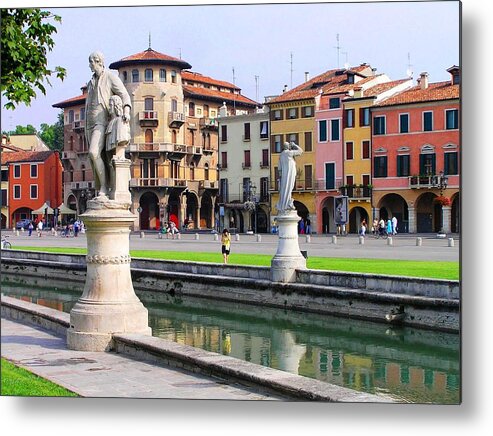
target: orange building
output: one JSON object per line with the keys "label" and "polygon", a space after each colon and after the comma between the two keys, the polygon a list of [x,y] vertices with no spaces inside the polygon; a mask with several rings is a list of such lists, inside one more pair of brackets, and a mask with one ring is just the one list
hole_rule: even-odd
{"label": "orange building", "polygon": [[58,153],[54,151],[18,151],[16,152],[2,153],[1,159],[2,167],[7,168],[8,190],[8,207],[9,221],[14,228],[16,222],[22,219],[31,219],[33,211],[38,209],[45,204],[56,209],[62,202],[62,166]]}

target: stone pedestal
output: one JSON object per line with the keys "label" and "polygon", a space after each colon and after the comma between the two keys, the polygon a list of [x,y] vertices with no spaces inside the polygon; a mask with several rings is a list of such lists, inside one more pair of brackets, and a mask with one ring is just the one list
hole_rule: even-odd
{"label": "stone pedestal", "polygon": [[67,331],[67,344],[69,349],[84,351],[105,351],[111,348],[112,333],[134,333],[150,335],[152,331],[148,325],[148,312],[136,295],[133,287],[130,270],[129,239],[130,228],[136,217],[128,210],[129,204],[98,197],[88,202],[88,210],[81,216],[87,228],[87,275],[83,294],[70,313],[70,327]]}
{"label": "stone pedestal", "polygon": [[271,280],[278,282],[294,282],[296,279],[296,269],[306,269],[306,260],[300,251],[298,239],[298,224],[299,218],[296,211],[290,211],[277,216],[278,230],[278,248],[276,253],[271,262]]}
{"label": "stone pedestal", "polygon": [[112,193],[112,199],[118,202],[125,203],[131,203],[131,194],[129,190],[130,173],[130,169],[131,161],[123,156],[115,156],[112,160],[113,165],[115,173],[115,189]]}

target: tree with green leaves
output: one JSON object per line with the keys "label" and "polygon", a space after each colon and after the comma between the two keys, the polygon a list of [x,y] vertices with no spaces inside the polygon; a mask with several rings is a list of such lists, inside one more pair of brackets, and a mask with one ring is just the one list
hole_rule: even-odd
{"label": "tree with green leaves", "polygon": [[40,126],[40,130],[39,135],[42,140],[47,144],[50,149],[58,151],[62,151],[64,146],[64,126],[63,111],[58,116],[58,120],[56,124],[50,125],[43,122]]}
{"label": "tree with green leaves", "polygon": [[7,9],[1,8],[1,45],[2,49],[1,64],[1,74],[0,91],[6,97],[7,102],[3,107],[14,110],[17,105],[22,103],[29,105],[36,96],[36,90],[46,94],[45,82],[51,86],[50,77],[54,75],[62,81],[66,75],[66,71],[63,67],[57,66],[53,69],[48,68],[47,54],[54,48],[53,34],[58,31],[52,21],[60,23],[62,18],[50,12],[32,8],[20,9]]}

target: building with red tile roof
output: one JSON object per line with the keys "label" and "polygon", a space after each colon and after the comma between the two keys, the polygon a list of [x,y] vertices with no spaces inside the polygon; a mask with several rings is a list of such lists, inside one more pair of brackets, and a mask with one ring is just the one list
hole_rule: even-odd
{"label": "building with red tile roof", "polygon": [[[133,229],[159,229],[165,222],[174,221],[178,227],[201,228],[215,228],[215,201],[218,191],[218,125],[217,120],[219,108],[225,104],[230,115],[254,112],[259,105],[254,101],[242,95],[239,87],[228,82],[212,78],[189,70],[192,66],[187,62],[149,48],[145,51],[125,57],[109,64],[109,69],[115,69],[132,98],[131,139],[129,146],[129,154],[131,161],[131,175],[132,211],[138,216]],[[53,106],[64,109],[66,123],[64,157],[66,195],[65,200],[67,206],[73,204],[80,213],[84,211],[86,199],[95,195],[92,172],[87,160],[87,147],[84,136],[84,111],[85,93],[81,95],[60,102]]]}
{"label": "building with red tile roof", "polygon": [[375,104],[371,109],[372,120],[373,198],[374,215],[386,219],[394,216],[398,219],[400,231],[413,233],[430,232],[458,232],[460,227],[460,70],[456,65],[447,70],[451,75],[451,79],[446,82],[429,83],[428,73],[422,73],[416,86]]}
{"label": "building with red tile roof", "polygon": [[2,174],[2,228],[14,227],[16,222],[22,219],[37,219],[31,213],[46,204],[56,209],[62,202],[62,166],[58,153],[54,151],[14,151],[10,152],[2,152],[1,156]]}

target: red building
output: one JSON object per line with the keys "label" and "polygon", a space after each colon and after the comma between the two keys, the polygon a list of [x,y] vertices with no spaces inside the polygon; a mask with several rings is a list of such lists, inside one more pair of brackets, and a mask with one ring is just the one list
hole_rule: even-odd
{"label": "red building", "polygon": [[386,100],[372,107],[372,149],[373,213],[374,217],[387,219],[394,216],[398,219],[399,232],[419,233],[424,232],[459,232],[460,200],[459,194],[460,182],[460,136],[459,113],[460,69],[456,65],[447,70],[451,75],[451,79],[445,82],[429,83],[427,73],[422,73],[417,85]]}
{"label": "red building", "polygon": [[42,207],[45,203],[52,208],[57,208],[62,202],[62,166],[58,153],[54,151],[19,151],[15,152],[2,153],[1,159],[2,167],[7,167],[8,189],[8,210],[11,226],[14,227],[16,222],[22,219],[37,218],[32,216],[32,212]]}

